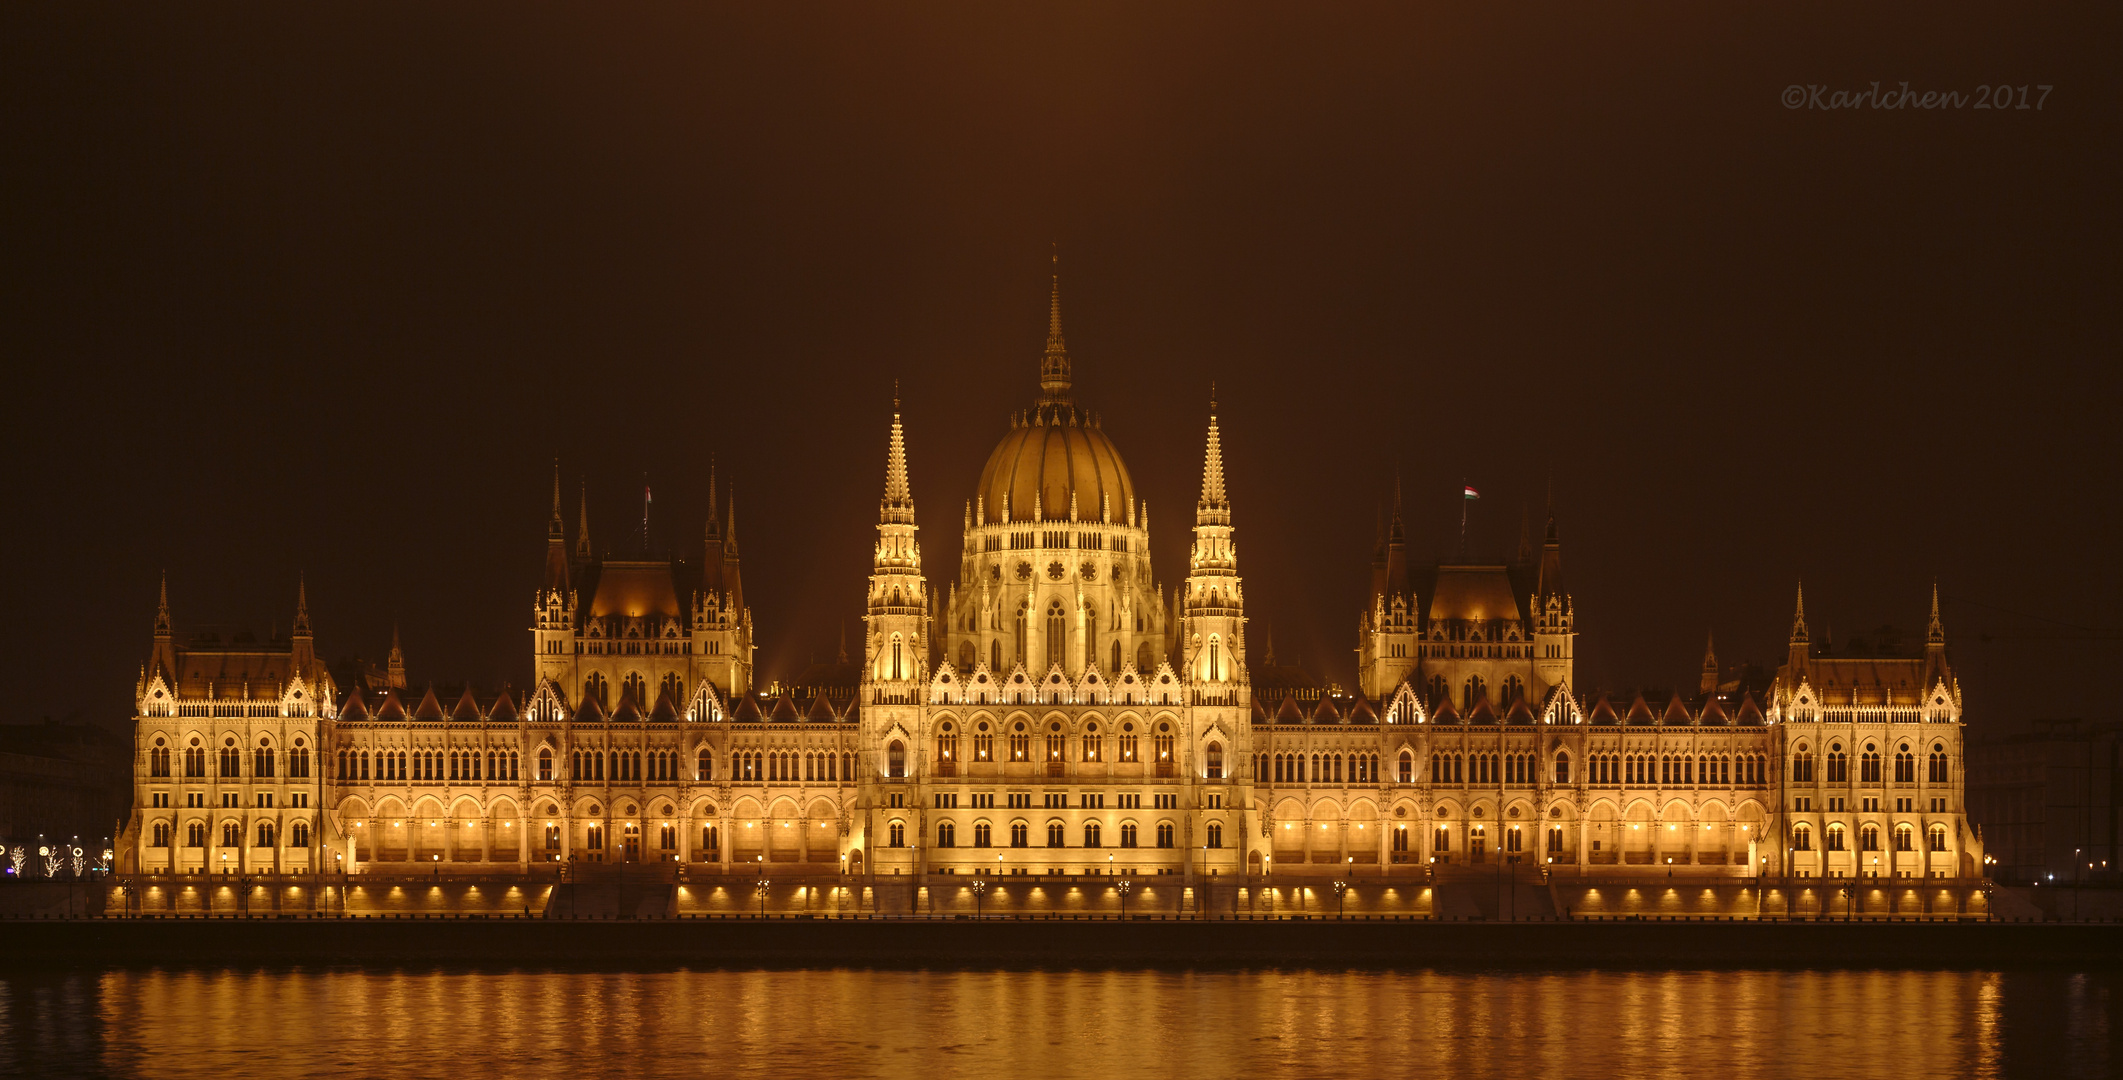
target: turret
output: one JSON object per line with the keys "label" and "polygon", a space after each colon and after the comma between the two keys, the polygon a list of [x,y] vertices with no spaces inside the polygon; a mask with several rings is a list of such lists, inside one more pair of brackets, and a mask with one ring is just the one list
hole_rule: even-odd
{"label": "turret", "polygon": [[1706,698],[1716,693],[1720,683],[1720,669],[1714,652],[1714,633],[1706,640],[1706,650],[1700,674],[1699,685],[1699,693]]}
{"label": "turret", "polygon": [[887,694],[905,694],[905,685],[927,678],[927,618],[929,607],[925,581],[921,574],[920,555],[902,421],[896,395],[888,446],[885,485],[880,504],[878,539],[874,552],[866,616],[865,683],[880,684]]}
{"label": "turret", "polygon": [[1187,582],[1179,604],[1181,615],[1181,656],[1186,680],[1208,693],[1220,695],[1245,680],[1242,583],[1237,571],[1231,507],[1226,487],[1215,401],[1212,397],[1206,444],[1202,492],[1198,504]]}

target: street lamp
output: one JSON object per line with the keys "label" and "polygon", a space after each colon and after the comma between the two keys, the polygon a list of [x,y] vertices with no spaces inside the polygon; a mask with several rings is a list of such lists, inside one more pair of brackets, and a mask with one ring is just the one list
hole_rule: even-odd
{"label": "street lamp", "polygon": [[1124,921],[1127,916],[1126,906],[1127,898],[1131,888],[1131,882],[1125,879],[1118,882],[1118,889],[1121,901],[1121,916]]}
{"label": "street lamp", "polygon": [[1344,913],[1343,899],[1349,884],[1343,880],[1337,880],[1332,883],[1332,887],[1337,897],[1337,919],[1342,918]]}
{"label": "street lamp", "polygon": [[971,886],[976,900],[976,919],[980,918],[983,913],[982,901],[987,884],[983,878],[976,877]]}

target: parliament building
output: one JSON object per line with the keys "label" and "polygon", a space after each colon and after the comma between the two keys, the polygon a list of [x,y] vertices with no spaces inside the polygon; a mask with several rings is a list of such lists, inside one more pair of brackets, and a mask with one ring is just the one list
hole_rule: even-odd
{"label": "parliament building", "polygon": [[906,431],[892,417],[860,646],[781,685],[758,680],[733,505],[714,496],[699,548],[668,558],[599,555],[585,513],[568,535],[557,473],[541,578],[528,593],[530,667],[520,692],[409,684],[396,640],[386,667],[337,674],[318,653],[301,593],[289,632],[264,641],[179,632],[165,590],[136,692],[136,794],[119,870],[145,882],[231,874],[295,881],[407,874],[535,878],[660,862],[680,882],[759,874],[870,885],[990,878],[1074,881],[1117,876],[1189,887],[1339,880],[1423,882],[1478,866],[1595,882],[1672,875],[1706,879],[1979,879],[1983,847],[1963,809],[1963,702],[1934,600],[1920,655],[1844,657],[1812,644],[1800,594],[1785,659],[1775,673],[1730,681],[1708,653],[1694,693],[1608,695],[1581,688],[1574,667],[1578,629],[1554,519],[1510,561],[1413,560],[1397,505],[1372,554],[1369,598],[1356,617],[1357,688],[1344,693],[1249,647],[1244,582],[1213,401],[1206,422],[1191,551],[1182,577],[1161,580],[1152,569],[1148,513],[1099,417],[1077,403],[1056,288],[1036,398],[1010,421],[965,502],[956,568],[947,581],[925,577]]}

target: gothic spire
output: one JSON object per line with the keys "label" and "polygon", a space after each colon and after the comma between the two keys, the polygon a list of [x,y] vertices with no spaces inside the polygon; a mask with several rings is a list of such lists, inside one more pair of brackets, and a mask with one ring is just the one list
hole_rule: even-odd
{"label": "gothic spire", "polygon": [[306,596],[306,578],[299,575],[297,609],[291,629],[291,634],[297,638],[310,635],[310,627]]}
{"label": "gothic spire", "polygon": [[1054,268],[1050,297],[1050,316],[1046,346],[1040,369],[1040,380],[1043,402],[1063,404],[1069,403],[1072,385],[1071,362],[1066,350],[1061,328],[1057,248],[1053,260]]}
{"label": "gothic spire", "polygon": [[1790,643],[1794,645],[1801,645],[1809,643],[1810,639],[1807,625],[1805,620],[1803,598],[1803,581],[1797,586],[1796,603],[1794,621],[1791,633]]}
{"label": "gothic spire", "polygon": [[1932,587],[1931,603],[1927,633],[1927,646],[1943,646],[1945,642],[1945,634],[1941,615],[1939,594],[1936,581]]}
{"label": "gothic spire", "polygon": [[560,465],[558,457],[554,459],[552,505],[552,509],[549,525],[549,540],[556,541],[564,543],[564,525],[562,509]]}
{"label": "gothic spire", "polygon": [[1212,389],[1211,412],[1207,435],[1202,493],[1197,512],[1198,524],[1229,524],[1230,507],[1226,487],[1220,444],[1220,435]]}
{"label": "gothic spire", "polygon": [[1706,640],[1706,650],[1700,675],[1699,689],[1701,694],[1707,697],[1717,692],[1720,681],[1720,668],[1715,656],[1714,633],[1710,633]]}
{"label": "gothic spire", "polygon": [[895,390],[893,418],[889,441],[885,490],[881,505],[880,523],[912,524],[914,517],[903,430],[898,398]]}
{"label": "gothic spire", "polygon": [[167,596],[167,576],[166,571],[162,574],[158,602],[158,610],[154,625],[154,632],[158,635],[168,635],[171,631],[172,627]]}

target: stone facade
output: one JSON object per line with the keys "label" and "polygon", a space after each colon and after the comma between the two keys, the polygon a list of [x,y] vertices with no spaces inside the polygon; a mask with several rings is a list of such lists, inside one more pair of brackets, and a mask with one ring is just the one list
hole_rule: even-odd
{"label": "stone facade", "polygon": [[615,864],[668,863],[675,877],[835,878],[832,888],[909,898],[993,876],[1020,892],[1051,881],[1227,895],[1234,912],[1277,889],[1434,882],[1469,873],[1633,882],[1649,876],[1978,880],[1983,851],[1963,812],[1962,694],[1947,659],[1936,599],[1922,656],[1845,658],[1811,645],[1800,598],[1787,659],[1772,678],[1727,680],[1709,653],[1695,694],[1612,696],[1581,691],[1574,676],[1576,625],[1554,520],[1512,560],[1412,564],[1397,503],[1373,556],[1371,597],[1358,619],[1358,689],[1339,693],[1264,654],[1255,671],[1216,410],[1211,402],[1188,571],[1169,597],[1150,565],[1148,512],[1097,416],[1075,402],[1056,289],[1038,399],[1012,422],[965,507],[959,564],[941,601],[923,574],[906,434],[894,409],[861,647],[782,686],[754,686],[752,616],[742,591],[734,508],[714,499],[698,558],[595,555],[585,515],[568,541],[557,473],[543,580],[531,596],[532,683],[522,694],[409,688],[401,654],[368,678],[335,678],[317,658],[302,596],[290,635],[268,642],[177,638],[165,594],[136,694],[136,807],[120,865],[136,876],[513,875],[529,880]]}

